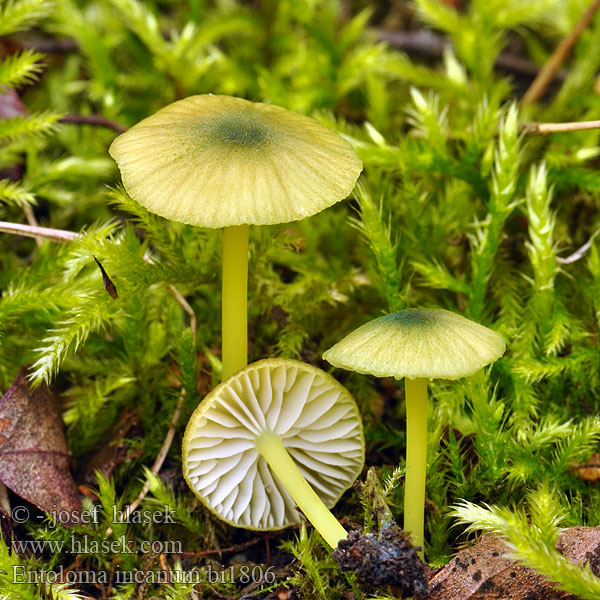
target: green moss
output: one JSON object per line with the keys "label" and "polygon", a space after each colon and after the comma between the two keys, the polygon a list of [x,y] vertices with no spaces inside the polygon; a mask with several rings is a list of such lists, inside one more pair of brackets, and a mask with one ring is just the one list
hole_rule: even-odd
{"label": "green moss", "polygon": [[[387,598],[387,590],[363,590],[340,572],[313,532],[292,531],[267,538],[227,527],[206,514],[181,479],[180,442],[190,414],[220,377],[220,235],[216,232],[169,222],[150,214],[119,189],[119,174],[106,152],[117,133],[179,98],[208,93],[238,96],[300,112],[343,134],[355,147],[366,168],[353,198],[302,222],[254,229],[250,239],[249,302],[249,359],[286,355],[323,367],[321,354],[363,323],[412,307],[442,308],[466,316],[502,334],[508,352],[492,366],[466,380],[432,382],[428,456],[426,557],[440,566],[463,544],[467,525],[499,528],[517,544],[519,554],[582,597],[596,593],[551,550],[557,526],[600,525],[598,485],[581,479],[581,469],[600,444],[600,265],[598,237],[578,260],[560,262],[585,244],[600,226],[597,130],[535,137],[521,134],[524,122],[597,119],[600,102],[594,87],[600,67],[600,23],[597,18],[577,41],[561,79],[537,105],[521,107],[518,101],[531,76],[493,67],[516,35],[524,40],[521,57],[541,64],[578,21],[581,2],[502,2],[470,2],[459,11],[437,0],[420,0],[403,7],[402,23],[436,31],[453,51],[427,60],[376,41],[380,25],[398,22],[399,14],[380,2],[375,13],[366,2],[166,2],[131,0],[17,0],[0,5],[0,35],[15,39],[0,62],[0,105],[28,111],[0,121],[0,220],[26,225],[23,206],[29,205],[40,224],[84,234],[68,244],[0,234],[0,382],[6,391],[22,365],[32,365],[35,383],[49,382],[60,392],[77,481],[86,491],[85,505],[125,506],[136,498],[170,428],[181,388],[186,389],[173,443],[141,509],[175,509],[175,524],[111,524],[107,520],[74,530],[37,521],[15,526],[17,538],[68,543],[73,533],[99,542],[121,536],[137,541],[181,542],[186,555],[95,553],[80,557],[48,550],[36,556],[10,556],[0,547],[0,586],[7,594],[33,600],[50,591],[10,583],[13,565],[47,569],[79,567],[109,574],[113,568],[157,571],[195,570],[201,577],[195,592],[207,599],[274,593],[284,586],[309,599],[337,600],[352,594]],[[369,467],[377,466],[390,516],[402,523],[405,439],[403,392],[393,381],[337,370],[332,373],[356,397],[363,415]],[[275,146],[276,140],[264,124],[237,113],[211,125],[214,142],[244,153]],[[113,583],[112,588],[83,584],[52,592],[62,600],[76,593],[113,600],[147,597],[182,600],[190,596],[190,584]],[[376,529],[372,498],[364,491],[351,490],[332,509],[336,517]],[[382,318],[410,328],[433,327],[425,312],[413,310]],[[262,581],[250,591],[239,579],[241,565],[262,573],[273,564],[276,581]],[[63,114],[104,117],[110,127],[59,122]],[[119,291],[116,300],[105,291],[96,256]],[[237,580],[208,578],[232,567]],[[449,506],[466,506],[458,526]],[[95,478],[94,467],[106,469],[110,478]],[[173,157],[188,151],[183,142]],[[22,502],[11,493],[13,508]]]}

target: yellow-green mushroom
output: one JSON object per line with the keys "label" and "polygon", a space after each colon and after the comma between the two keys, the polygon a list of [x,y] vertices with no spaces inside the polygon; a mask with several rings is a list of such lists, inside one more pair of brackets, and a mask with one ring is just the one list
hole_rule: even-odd
{"label": "yellow-green mushroom", "polygon": [[351,146],[337,134],[309,118],[272,105],[251,102],[240,98],[208,94],[190,97],[173,103],[137,124],[114,140],[109,151],[119,166],[124,187],[131,197],[152,212],[169,219],[201,227],[223,228],[222,300],[222,346],[223,380],[247,365],[247,273],[249,224],[263,225],[289,222],[313,215],[343,199],[350,193],[362,169],[362,164]]}
{"label": "yellow-green mushroom", "polygon": [[302,521],[296,505],[333,548],[348,534],[329,510],[360,474],[364,463],[364,442],[361,418],[356,403],[348,391],[332,377],[320,369],[295,360],[275,358],[254,362],[224,381],[205,397],[192,415],[184,434],[182,461],[185,479],[192,490],[211,511],[231,525],[257,530],[278,530]]}
{"label": "yellow-green mushroom", "polygon": [[439,378],[453,380],[471,375],[503,354],[506,347],[503,338],[495,332],[458,314],[440,309],[415,309],[401,311],[375,319],[355,330],[323,354],[323,358],[335,366],[361,373],[384,377],[405,378],[407,443],[404,512],[404,529],[412,533],[416,545],[423,547],[427,436],[427,379]]}

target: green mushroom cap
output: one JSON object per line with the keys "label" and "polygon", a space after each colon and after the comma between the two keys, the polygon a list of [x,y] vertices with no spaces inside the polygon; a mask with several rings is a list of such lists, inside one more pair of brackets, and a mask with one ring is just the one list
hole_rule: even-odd
{"label": "green mushroom cap", "polygon": [[362,164],[351,145],[334,132],[305,116],[272,105],[251,102],[240,98],[208,94],[194,96],[172,103],[134,126],[114,140],[109,151],[118,164],[125,189],[133,198],[152,212],[172,220],[203,227],[216,228],[246,224],[262,225],[289,222],[313,215],[343,199],[350,193],[362,169]]}
{"label": "green mushroom cap", "polygon": [[384,377],[432,378],[455,379],[471,375],[503,354],[506,348],[503,338],[495,332],[458,314],[440,309],[419,309],[405,310],[375,319],[355,330],[323,354],[323,358],[335,366],[360,373]]}

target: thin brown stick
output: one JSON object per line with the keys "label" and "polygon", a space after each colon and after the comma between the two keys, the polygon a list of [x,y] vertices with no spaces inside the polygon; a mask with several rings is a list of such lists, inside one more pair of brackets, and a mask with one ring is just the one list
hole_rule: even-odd
{"label": "thin brown stick", "polygon": [[[430,30],[422,29],[411,31],[381,30],[374,30],[379,40],[383,41],[392,47],[412,55],[416,55],[428,59],[438,59],[442,57],[445,48],[452,46],[446,38]],[[541,71],[539,65],[516,54],[503,52],[498,57],[494,66],[500,70],[510,72],[522,77],[533,78]],[[559,71],[554,77],[561,82],[566,76],[565,71]]]}
{"label": "thin brown stick", "polygon": [[0,221],[0,233],[8,233],[32,238],[49,240],[62,243],[70,242],[80,237],[81,234],[65,230],[37,226],[25,225],[16,223]]}
{"label": "thin brown stick", "polygon": [[[190,552],[178,552],[177,556],[200,557],[224,553],[239,552],[262,541],[267,542],[287,532],[297,530],[302,526],[299,523],[278,531],[270,531],[261,536],[255,537],[243,543],[228,547]],[[340,519],[341,524],[350,529],[356,529],[357,525],[353,522],[346,519]],[[303,526],[309,529],[314,526],[309,522],[305,522]]]}
{"label": "thin brown stick", "polygon": [[600,234],[600,229],[597,229],[590,237],[587,242],[583,244],[580,248],[573,253],[567,257],[556,257],[557,263],[562,264],[569,264],[577,261],[581,259],[591,248],[595,238]]}
{"label": "thin brown stick", "polygon": [[[29,225],[35,227],[39,226],[36,218],[32,208],[27,204],[23,204],[23,212]],[[42,242],[39,238],[36,238],[36,244],[39,248]]]}
{"label": "thin brown stick", "polygon": [[[178,422],[185,395],[185,391],[183,389],[179,395],[175,410],[172,417],[169,429],[158,454],[152,466],[151,471],[152,475],[157,475],[161,468],[168,454],[174,438],[177,422]],[[123,512],[122,519],[126,521],[131,513],[137,509],[149,491],[151,483],[149,479],[147,479],[142,489],[136,498],[131,504],[127,506]]]}
{"label": "thin brown stick", "polygon": [[54,37],[28,37],[28,39],[20,40],[17,42],[20,47],[34,50],[46,54],[56,53],[61,54],[78,51],[78,46],[75,40],[66,38],[58,39]]}
{"label": "thin brown stick", "polygon": [[88,115],[68,114],[59,119],[59,123],[74,124],[86,124],[111,129],[119,133],[125,132],[127,128],[117,123],[98,115]]}
{"label": "thin brown stick", "polygon": [[[11,233],[29,237],[47,239],[60,242],[69,242],[81,237],[81,234],[63,230],[18,224],[0,221],[0,232]],[[167,435],[151,469],[152,474],[156,475],[160,470],[168,453],[175,435],[175,430],[180,414],[185,393],[183,389],[179,396]],[[169,285],[168,290],[182,307],[190,316],[190,325],[195,340],[196,328],[196,318],[193,310],[175,286]],[[121,521],[127,520],[129,516],[141,503],[150,489],[150,482],[147,478],[138,496],[122,513]],[[144,257],[145,261],[152,264],[152,258]],[[109,528],[106,533],[107,537],[113,531]]]}
{"label": "thin brown stick", "polygon": [[274,533],[268,533],[264,535],[258,536],[240,544],[223,548],[213,549],[191,552],[183,552],[177,553],[178,556],[199,557],[207,556],[224,553],[237,553],[261,542],[267,539],[276,537],[283,532],[276,532]]}
{"label": "thin brown stick", "polygon": [[[71,231],[0,221],[0,233],[8,233],[33,238],[37,240],[46,239],[52,241],[63,243],[70,242],[80,238],[81,234]],[[166,287],[169,292],[182,308],[190,317],[190,326],[194,341],[196,337],[197,323],[196,317],[192,308],[177,288],[174,285],[170,284]],[[144,256],[144,260],[150,264],[154,262],[150,257]]]}
{"label": "thin brown stick", "polygon": [[556,48],[535,79],[530,86],[521,100],[521,106],[533,103],[540,99],[569,54],[582,33],[591,22],[600,7],[600,0],[594,0],[571,32],[561,42]]}
{"label": "thin brown stick", "polygon": [[553,133],[587,130],[596,129],[600,128],[600,120],[595,120],[591,121],[574,122],[556,123],[527,123],[522,126],[522,131],[527,134],[540,135],[545,135]]}
{"label": "thin brown stick", "polygon": [[[196,339],[196,335],[197,323],[195,314],[192,308],[184,297],[174,285],[170,284],[166,287],[169,292],[180,305],[183,310],[190,316],[190,326],[194,343]],[[149,256],[146,253],[143,258],[148,264],[154,264],[153,259]]]}
{"label": "thin brown stick", "polygon": [[[156,457],[151,469],[152,475],[157,475],[161,468],[167,456],[173,441],[177,424],[181,411],[185,395],[185,391],[182,389],[179,395],[175,410],[172,417],[170,425],[160,450]],[[150,489],[151,484],[149,478],[147,478],[140,492],[133,502],[125,507],[119,518],[119,522],[127,522],[131,514],[138,508]],[[112,533],[110,526],[105,532],[106,537]]]}
{"label": "thin brown stick", "polygon": [[174,285],[170,284],[167,288],[170,293],[177,301],[180,305],[183,310],[189,315],[190,319],[190,328],[192,332],[193,340],[195,344],[196,336],[197,323],[194,310],[192,308],[183,296],[179,291]]}

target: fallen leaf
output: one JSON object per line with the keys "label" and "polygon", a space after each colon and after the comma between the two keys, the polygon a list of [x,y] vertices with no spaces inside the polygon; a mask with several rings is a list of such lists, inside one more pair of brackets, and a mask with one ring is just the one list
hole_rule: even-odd
{"label": "fallen leaf", "polygon": [[5,86],[0,86],[0,118],[5,119],[24,115],[27,111],[26,107],[21,101],[17,93],[12,89]]}
{"label": "fallen leaf", "polygon": [[12,545],[14,537],[12,527],[12,523],[10,515],[2,509],[0,509],[0,530],[2,539],[8,551],[9,557],[12,553]]}
{"label": "fallen leaf", "polygon": [[574,465],[573,468],[576,475],[584,481],[592,483],[596,483],[600,482],[600,453],[593,453],[586,462]]}
{"label": "fallen leaf", "polygon": [[[477,544],[462,550],[445,566],[433,574],[429,581],[430,593],[426,600],[485,600],[500,599],[523,600],[578,600],[575,596],[560,590],[550,581],[533,570],[521,565],[516,559],[508,558],[511,550],[501,539],[490,535],[484,535]],[[600,572],[600,528],[577,527],[565,530],[558,539],[557,549],[574,564],[588,564],[597,576]]]}
{"label": "fallen leaf", "polygon": [[64,434],[58,401],[44,385],[34,391],[30,390],[23,368],[14,383],[0,400],[0,480],[16,494],[46,512],[61,513],[61,522],[68,522],[71,514],[81,510],[81,501],[69,469],[71,457]]}
{"label": "fallen leaf", "polygon": [[585,527],[581,526],[566,529],[561,534],[556,545],[558,551],[570,560],[576,564],[588,565],[593,573],[600,578],[600,527]]}
{"label": "fallen leaf", "polygon": [[103,284],[105,289],[112,299],[117,299],[118,295],[116,287],[112,281],[107,274],[105,270],[99,260],[94,256],[93,257],[101,272],[103,280]]}

